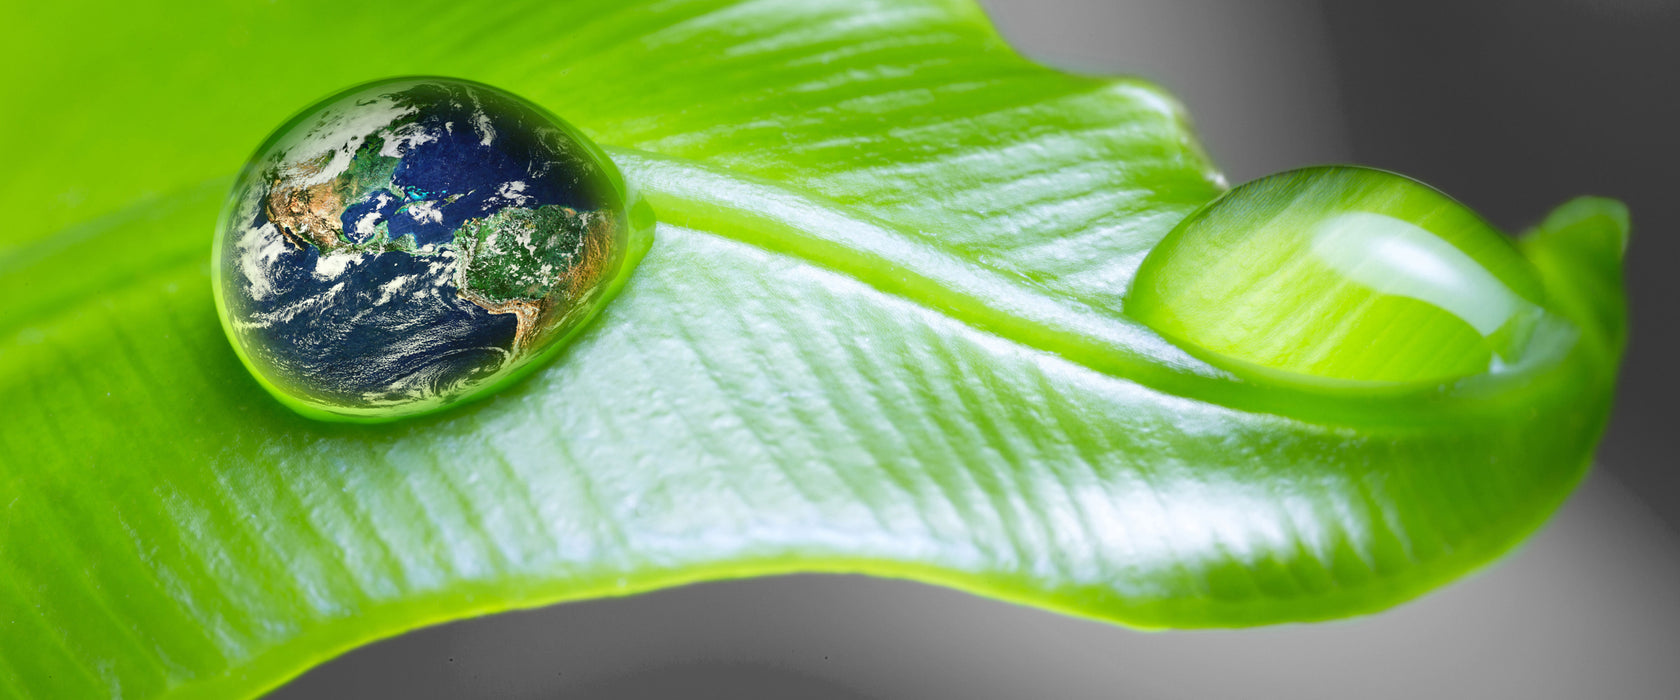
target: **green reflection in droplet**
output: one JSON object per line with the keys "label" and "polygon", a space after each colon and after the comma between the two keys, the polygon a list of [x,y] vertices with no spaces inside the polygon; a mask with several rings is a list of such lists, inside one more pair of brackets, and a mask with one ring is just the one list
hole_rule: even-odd
{"label": "green reflection in droplet", "polygon": [[1357,167],[1319,167],[1278,174],[1239,186],[1184,220],[1145,260],[1126,300],[1127,313],[1217,363],[1231,367],[1331,379],[1376,382],[1427,382],[1498,370],[1521,361],[1537,331],[1548,324],[1542,284],[1533,269],[1504,236],[1468,208],[1424,184],[1387,172]]}

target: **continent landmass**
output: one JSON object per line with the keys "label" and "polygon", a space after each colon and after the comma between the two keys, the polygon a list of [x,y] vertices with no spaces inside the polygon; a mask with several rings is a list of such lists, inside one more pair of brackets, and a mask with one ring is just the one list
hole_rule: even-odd
{"label": "continent landmass", "polygon": [[376,191],[385,190],[402,199],[407,200],[407,195],[392,183],[400,158],[381,155],[386,142],[376,133],[366,137],[351,157],[348,166],[340,174],[321,182],[314,182],[331,162],[335,152],[329,151],[296,163],[282,163],[265,174],[270,188],[263,202],[265,216],[274,223],[290,243],[300,249],[313,245],[325,254],[354,245],[345,234],[340,217],[348,205]]}
{"label": "continent landmass", "polygon": [[455,278],[457,290],[465,298],[493,313],[514,313],[518,323],[514,346],[516,353],[541,344],[547,331],[567,326],[554,316],[563,310],[586,308],[578,301],[593,289],[607,267],[607,244],[615,224],[612,217],[600,211],[580,212],[562,205],[544,205],[536,208],[508,207],[481,219],[470,219],[457,229],[453,242],[457,255]]}
{"label": "continent landmass", "polygon": [[[445,248],[453,248],[457,257],[453,279],[458,295],[494,314],[512,314],[518,322],[512,349],[516,354],[540,345],[546,330],[562,326],[554,316],[562,310],[579,308],[578,299],[593,288],[606,268],[607,244],[615,221],[603,212],[575,210],[561,205],[544,205],[534,208],[506,207],[488,216],[465,220]],[[311,183],[331,162],[333,150],[294,164],[282,164],[268,172],[269,191],[263,202],[265,214],[290,244],[299,249],[315,248],[320,255],[401,252],[419,256],[442,255],[442,249],[418,246],[412,234],[392,238],[386,220],[373,225],[374,233],[361,243],[349,239],[340,218],[348,205],[382,190],[405,202],[397,211],[405,211],[411,197],[392,181],[400,158],[381,155],[385,141],[375,133],[361,143],[344,171],[332,179]],[[444,198],[445,205],[461,195]]]}

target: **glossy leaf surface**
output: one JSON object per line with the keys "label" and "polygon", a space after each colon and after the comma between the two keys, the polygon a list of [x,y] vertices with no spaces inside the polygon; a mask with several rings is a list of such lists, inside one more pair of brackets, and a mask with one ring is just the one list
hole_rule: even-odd
{"label": "glossy leaf surface", "polygon": [[[1204,362],[1126,315],[1126,290],[1151,247],[1223,188],[1170,98],[1146,83],[1064,76],[1016,58],[968,2],[743,2],[237,5],[182,16],[33,5],[0,42],[10,109],[0,116],[6,222],[0,241],[0,510],[0,696],[228,697],[255,694],[354,644],[453,617],[722,577],[818,570],[914,577],[1055,610],[1142,626],[1241,625],[1335,617],[1383,609],[1485,563],[1538,526],[1581,476],[1604,421],[1626,321],[1619,272],[1626,213],[1601,199],[1572,202],[1521,244],[1552,306],[1580,333],[1558,358],[1522,372],[1368,391],[1320,391],[1244,379]],[[501,86],[555,111],[603,145],[660,218],[653,246],[622,293],[553,365],[492,398],[452,412],[377,427],[303,420],[269,398],[242,368],[219,328],[208,282],[209,237],[232,175],[262,136],[298,108],[349,84],[402,73],[452,75]]]}

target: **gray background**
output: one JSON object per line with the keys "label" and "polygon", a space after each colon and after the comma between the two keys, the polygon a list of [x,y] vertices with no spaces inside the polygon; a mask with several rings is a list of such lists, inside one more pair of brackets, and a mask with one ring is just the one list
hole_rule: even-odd
{"label": "gray background", "polygon": [[1235,183],[1302,164],[1350,161],[1398,170],[1439,186],[1510,230],[1519,230],[1573,194],[1603,194],[1629,202],[1636,226],[1628,265],[1636,324],[1616,411],[1596,472],[1541,534],[1498,566],[1389,613],[1349,621],[1237,631],[1138,633],[908,582],[837,576],[799,576],[697,585],[630,598],[570,604],[444,625],[372,645],[314,670],[272,697],[765,698],[1676,698],[1680,687],[1680,481],[1672,436],[1680,339],[1671,323],[1680,280],[1659,268],[1679,259],[1673,168],[1680,158],[1680,3],[1672,0],[1431,0],[1378,4],[1301,0],[984,0],[1003,32],[1028,55],[1076,71],[1141,74],[1165,85],[1187,103],[1212,154]]}

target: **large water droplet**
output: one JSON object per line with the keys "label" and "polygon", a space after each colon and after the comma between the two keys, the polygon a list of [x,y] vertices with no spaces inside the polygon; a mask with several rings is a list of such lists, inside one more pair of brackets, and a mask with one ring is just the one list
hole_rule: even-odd
{"label": "large water droplet", "polygon": [[1547,322],[1542,285],[1532,267],[1502,235],[1466,207],[1424,184],[1383,171],[1350,167],[1322,167],[1282,173],[1239,186],[1186,219],[1145,259],[1128,296],[1126,311],[1163,334],[1230,367],[1299,376],[1377,382],[1436,381],[1499,369],[1517,363]]}
{"label": "large water droplet", "polygon": [[584,134],[531,102],[484,84],[446,78],[401,78],[357,86],[321,101],[284,124],[259,148],[234,185],[216,233],[213,262],[218,307],[233,346],[260,383],[283,402],[311,418],[375,422],[428,412],[491,392],[534,368],[584,325],[622,283],[652,233],[629,214],[634,202],[612,162]]}

